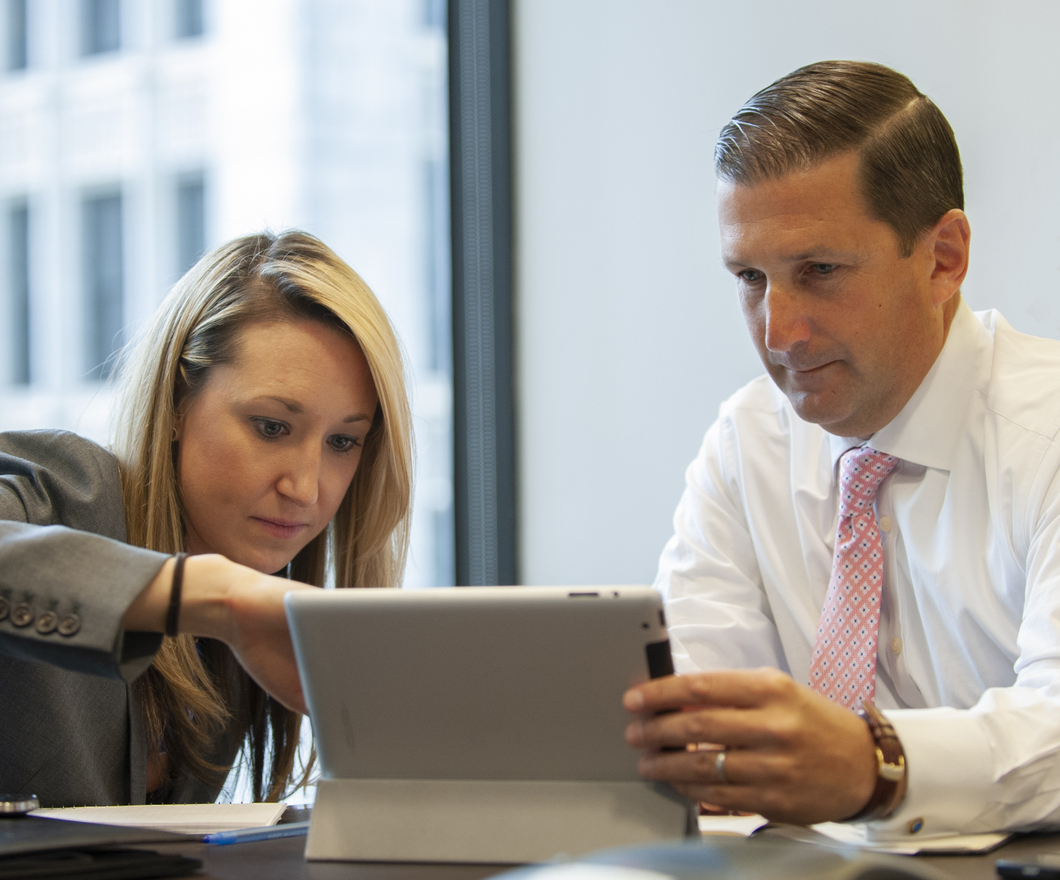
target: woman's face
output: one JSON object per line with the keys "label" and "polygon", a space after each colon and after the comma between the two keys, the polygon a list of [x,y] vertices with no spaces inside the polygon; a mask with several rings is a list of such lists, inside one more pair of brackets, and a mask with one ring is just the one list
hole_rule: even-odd
{"label": "woman's face", "polygon": [[203,388],[183,409],[178,418],[177,476],[186,520],[186,547],[191,554],[217,552],[236,562],[266,573],[277,572],[330,523],[354,476],[379,399],[361,347],[348,335],[310,319],[251,324],[238,334],[236,361],[212,368]]}

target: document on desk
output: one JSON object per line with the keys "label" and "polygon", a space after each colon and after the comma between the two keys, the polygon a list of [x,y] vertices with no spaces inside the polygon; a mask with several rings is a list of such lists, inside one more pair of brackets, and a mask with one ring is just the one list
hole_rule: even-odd
{"label": "document on desk", "polygon": [[1004,833],[990,833],[919,838],[912,835],[902,839],[873,839],[868,836],[868,830],[866,824],[821,823],[810,827],[814,831],[835,841],[875,852],[906,855],[925,854],[973,854],[989,852],[1009,840],[1013,835]]}
{"label": "document on desk", "polygon": [[285,803],[245,803],[241,804],[159,804],[103,807],[77,807],[42,809],[32,812],[33,816],[91,823],[162,830],[194,835],[198,835],[275,825],[285,810]]}
{"label": "document on desk", "polygon": [[706,815],[699,818],[700,831],[704,835],[724,835],[749,836],[757,832],[826,845],[831,842],[857,847],[868,851],[893,854],[910,855],[921,853],[972,854],[989,852],[1007,841],[1013,835],[1000,833],[951,836],[931,838],[871,839],[866,824],[822,823],[808,827],[771,824],[761,815],[741,816],[722,816]]}

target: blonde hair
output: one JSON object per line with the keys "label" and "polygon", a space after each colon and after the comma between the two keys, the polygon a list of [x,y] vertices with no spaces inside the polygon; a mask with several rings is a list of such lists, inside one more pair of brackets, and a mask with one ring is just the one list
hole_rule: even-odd
{"label": "blonde hair", "polygon": [[[290,562],[289,577],[323,587],[329,571],[338,587],[387,587],[400,585],[408,550],[411,507],[413,445],[403,357],[392,327],[378,300],[357,273],[314,236],[296,230],[278,234],[264,233],[237,239],[206,255],[176,284],[137,343],[123,354],[114,447],[120,465],[130,543],[167,553],[183,551],[185,527],[175,465],[174,440],[178,414],[205,384],[213,367],[236,359],[240,330],[256,322],[311,319],[350,333],[364,352],[380,402],[352,482],[331,524]],[[206,758],[228,722],[233,724],[253,769],[255,799],[277,799],[290,781],[300,719],[263,694],[221,646],[209,646],[209,673],[191,637],[166,638],[151,670],[140,680],[149,745],[166,748],[172,778],[184,769],[210,784],[226,771]],[[263,780],[263,760],[269,744],[272,754],[270,781]]]}

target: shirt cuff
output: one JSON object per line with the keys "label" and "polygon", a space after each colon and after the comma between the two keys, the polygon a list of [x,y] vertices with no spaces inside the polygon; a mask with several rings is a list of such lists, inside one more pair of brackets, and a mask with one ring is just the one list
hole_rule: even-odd
{"label": "shirt cuff", "polygon": [[906,757],[907,789],[903,801],[891,818],[867,823],[868,839],[877,841],[949,836],[968,832],[987,804],[994,781],[992,755],[987,737],[971,713],[950,708],[884,711],[900,739]]}

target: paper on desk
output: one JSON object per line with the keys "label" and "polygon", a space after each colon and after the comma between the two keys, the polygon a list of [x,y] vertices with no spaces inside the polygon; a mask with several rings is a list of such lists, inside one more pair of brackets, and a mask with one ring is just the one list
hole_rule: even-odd
{"label": "paper on desk", "polygon": [[988,852],[1008,840],[1013,835],[1001,833],[991,833],[921,838],[910,837],[902,840],[873,840],[868,837],[866,824],[820,823],[810,827],[815,831],[835,841],[876,852],[911,855],[921,853],[940,853],[971,854]]}
{"label": "paper on desk", "polygon": [[988,852],[1008,840],[1012,835],[1000,833],[918,838],[912,837],[896,840],[874,840],[869,838],[866,824],[820,823],[807,828],[784,825],[771,825],[761,815],[741,816],[723,816],[706,815],[698,817],[700,832],[705,835],[720,834],[748,836],[768,826],[769,833],[809,842],[824,843],[818,835],[823,835],[829,840],[875,852],[908,855],[920,853],[944,853],[971,854]]}
{"label": "paper on desk", "polygon": [[748,837],[769,822],[762,816],[757,814],[732,816],[726,815],[699,815],[699,829],[702,834],[710,835],[721,834]]}
{"label": "paper on desk", "polygon": [[277,823],[285,808],[283,803],[247,803],[243,804],[159,804],[99,807],[79,807],[42,809],[32,812],[34,816],[84,822],[163,830],[195,835],[273,825]]}

